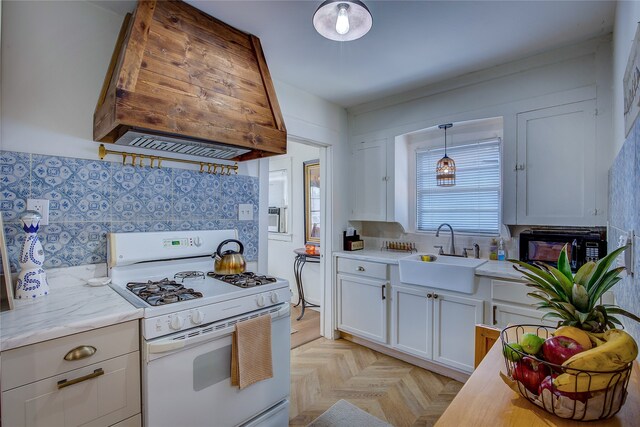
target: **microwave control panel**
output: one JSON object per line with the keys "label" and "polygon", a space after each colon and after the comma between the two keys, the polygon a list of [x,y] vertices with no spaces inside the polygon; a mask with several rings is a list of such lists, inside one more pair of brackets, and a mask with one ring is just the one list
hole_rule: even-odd
{"label": "microwave control panel", "polygon": [[588,262],[592,262],[590,261],[596,262],[600,259],[599,252],[599,248],[598,243],[594,242],[585,242],[585,261]]}

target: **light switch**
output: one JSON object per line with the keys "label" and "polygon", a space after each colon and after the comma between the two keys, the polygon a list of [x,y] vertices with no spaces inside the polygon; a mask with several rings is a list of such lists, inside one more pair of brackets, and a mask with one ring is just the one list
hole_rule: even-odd
{"label": "light switch", "polygon": [[27,199],[27,210],[33,210],[39,212],[42,218],[41,219],[39,225],[48,225],[49,213],[49,200],[45,199]]}
{"label": "light switch", "polygon": [[239,212],[238,219],[241,220],[253,220],[253,204],[239,204]]}

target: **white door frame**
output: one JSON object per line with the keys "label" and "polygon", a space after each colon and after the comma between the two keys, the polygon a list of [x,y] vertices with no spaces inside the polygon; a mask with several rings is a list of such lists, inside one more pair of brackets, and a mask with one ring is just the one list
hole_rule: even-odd
{"label": "white door frame", "polygon": [[[289,134],[286,140],[319,148],[321,186],[320,193],[321,198],[320,249],[320,282],[323,287],[320,298],[320,335],[333,339],[334,329],[333,325],[334,311],[334,293],[331,279],[333,274],[331,261],[333,249],[333,220],[332,216],[333,208],[333,176],[332,153],[333,149],[331,145]],[[266,254],[264,267],[266,272],[268,252],[265,241],[264,252]],[[261,187],[261,191],[267,191],[266,197],[268,198],[268,185]],[[266,159],[266,174],[268,178],[268,159]],[[268,233],[260,233],[266,236]],[[265,206],[269,203],[265,201]],[[265,220],[265,230],[267,225]],[[326,278],[330,278],[327,282]]]}

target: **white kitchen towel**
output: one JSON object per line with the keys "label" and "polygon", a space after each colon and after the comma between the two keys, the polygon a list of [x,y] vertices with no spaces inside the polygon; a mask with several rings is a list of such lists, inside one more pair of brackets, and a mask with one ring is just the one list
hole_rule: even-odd
{"label": "white kitchen towel", "polygon": [[231,385],[236,386],[243,389],[254,383],[273,377],[273,373],[271,343],[271,315],[267,314],[256,318],[237,323],[233,335],[231,358]]}

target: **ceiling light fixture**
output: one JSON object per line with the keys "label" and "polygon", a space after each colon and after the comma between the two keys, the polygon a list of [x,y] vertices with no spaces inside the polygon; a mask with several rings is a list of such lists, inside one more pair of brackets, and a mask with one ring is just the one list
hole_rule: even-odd
{"label": "ceiling light fixture", "polygon": [[438,126],[440,129],[444,129],[445,143],[445,148],[444,157],[439,160],[436,167],[436,172],[437,186],[454,186],[456,179],[456,168],[454,160],[447,156],[446,148],[447,146],[446,137],[447,129],[451,128],[454,125],[450,123],[448,124],[442,124]]}
{"label": "ceiling light fixture", "polygon": [[318,8],[314,14],[313,19],[313,24],[318,33],[326,38],[336,41],[351,41],[362,37],[372,28],[372,16],[365,4],[357,0],[325,0]]}

